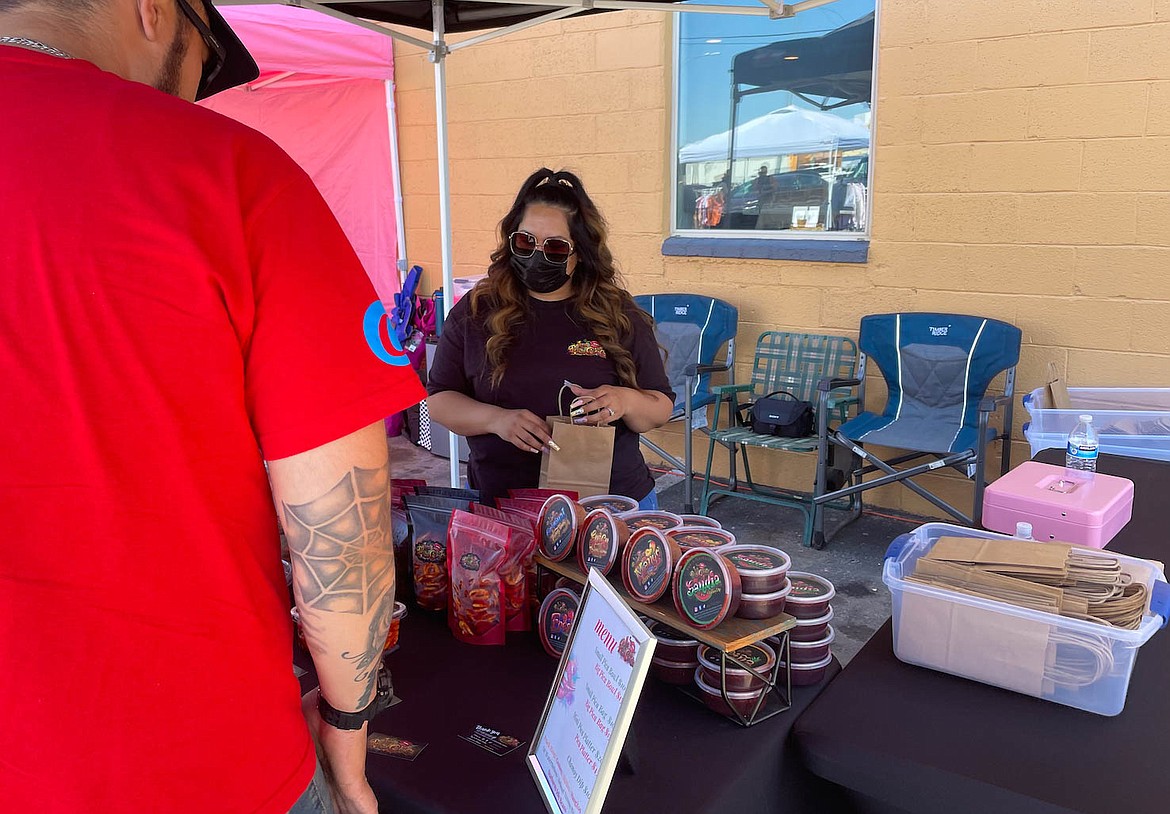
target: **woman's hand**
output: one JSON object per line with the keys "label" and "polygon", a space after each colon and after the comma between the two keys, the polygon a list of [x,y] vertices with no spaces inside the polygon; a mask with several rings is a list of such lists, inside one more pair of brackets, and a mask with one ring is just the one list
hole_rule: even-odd
{"label": "woman's hand", "polygon": [[576,398],[570,405],[570,416],[575,424],[607,425],[627,416],[631,396],[637,396],[638,392],[630,388],[605,385],[597,388],[589,389],[573,385],[571,389]]}
{"label": "woman's hand", "polygon": [[570,405],[570,416],[576,424],[607,425],[622,419],[632,432],[642,433],[666,423],[673,409],[673,405],[666,395],[657,391],[645,391],[632,388],[606,385],[590,389],[573,385],[572,390],[576,398]]}
{"label": "woman's hand", "polygon": [[525,452],[538,453],[543,449],[547,450],[551,435],[547,422],[530,411],[523,409],[510,409],[499,408],[500,412],[493,424],[491,431],[499,437]]}

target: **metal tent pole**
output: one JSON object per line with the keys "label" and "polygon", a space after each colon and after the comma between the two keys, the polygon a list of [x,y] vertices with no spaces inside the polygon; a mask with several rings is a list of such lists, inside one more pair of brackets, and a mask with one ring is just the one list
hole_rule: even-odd
{"label": "metal tent pole", "polygon": [[[444,0],[432,0],[433,40],[430,57],[434,64],[435,99],[440,228],[444,318],[450,313],[453,297],[453,276],[448,149],[447,106],[445,63],[448,49],[444,39],[445,35]],[[448,437],[449,444],[450,486],[455,487],[460,486],[459,436],[449,430]]]}

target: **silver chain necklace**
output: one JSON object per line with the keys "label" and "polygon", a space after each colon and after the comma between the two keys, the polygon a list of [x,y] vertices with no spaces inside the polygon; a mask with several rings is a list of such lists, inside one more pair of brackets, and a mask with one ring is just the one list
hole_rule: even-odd
{"label": "silver chain necklace", "polygon": [[19,36],[0,36],[0,44],[5,44],[18,46],[35,50],[58,57],[66,59],[73,59],[71,55],[65,52],[41,42],[33,39]]}

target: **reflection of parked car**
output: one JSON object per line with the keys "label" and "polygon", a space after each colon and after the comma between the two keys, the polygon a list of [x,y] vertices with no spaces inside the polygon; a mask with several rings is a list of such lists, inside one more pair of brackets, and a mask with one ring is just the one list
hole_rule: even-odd
{"label": "reflection of parked car", "polygon": [[727,229],[785,229],[791,227],[793,207],[820,206],[821,210],[820,222],[824,224],[829,184],[816,172],[802,170],[776,174],[744,182],[733,189],[725,209],[724,224]]}

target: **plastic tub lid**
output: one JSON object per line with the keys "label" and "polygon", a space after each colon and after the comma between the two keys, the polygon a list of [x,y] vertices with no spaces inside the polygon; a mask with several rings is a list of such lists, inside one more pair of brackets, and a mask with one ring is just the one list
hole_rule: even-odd
{"label": "plastic tub lid", "polygon": [[726,530],[707,526],[681,526],[666,531],[667,536],[674,540],[680,547],[687,548],[703,547],[713,549],[722,549],[734,545],[736,540],[735,536]]}
{"label": "plastic tub lid", "polygon": [[799,648],[815,648],[831,644],[835,639],[835,632],[831,625],[829,625],[825,635],[820,639],[809,641],[790,641],[790,647]]}
{"label": "plastic tub lid", "polygon": [[791,566],[791,559],[786,553],[778,549],[756,545],[739,544],[725,549],[719,552],[732,561],[741,574],[747,573],[754,577],[766,578],[779,575],[788,572]]}
{"label": "plastic tub lid", "polygon": [[714,518],[708,516],[692,514],[680,514],[679,516],[683,521],[684,525],[691,526],[704,526],[716,528],[723,528],[721,522]]}
{"label": "plastic tub lid", "polygon": [[671,627],[663,622],[656,622],[650,629],[653,635],[661,641],[666,641],[673,645],[685,646],[696,645],[700,644],[697,639],[688,638],[686,634]]}
{"label": "plastic tub lid", "polygon": [[781,590],[775,592],[764,594],[741,593],[741,601],[754,602],[765,602],[777,600],[789,596],[792,590],[792,581],[785,579],[784,586]]}
{"label": "plastic tub lid", "polygon": [[560,560],[567,557],[575,542],[579,531],[579,522],[583,519],[578,512],[580,506],[563,495],[553,495],[546,500],[541,508],[538,527],[542,552],[551,559]]}
{"label": "plastic tub lid", "polygon": [[823,624],[827,624],[833,619],[834,613],[831,604],[824,615],[811,619],[796,619],[796,627],[810,627]]}
{"label": "plastic tub lid", "polygon": [[596,495],[584,498],[579,501],[580,505],[589,510],[604,508],[615,514],[619,514],[636,511],[639,503],[632,498],[622,495],[605,494],[607,495]]}
{"label": "plastic tub lid", "polygon": [[[831,663],[833,657],[832,652],[822,659],[816,662],[808,664],[791,664],[791,670],[814,670],[826,667]],[[785,662],[781,662],[782,667]]]}
{"label": "plastic tub lid", "polygon": [[631,532],[646,526],[653,526],[662,531],[676,528],[682,525],[681,517],[672,513],[656,510],[650,511],[631,511],[619,515],[627,524]]}
{"label": "plastic tub lid", "polygon": [[[767,689],[766,685],[758,689],[747,691],[736,691],[728,690],[726,694],[729,699],[736,700],[756,700]],[[705,682],[702,676],[703,667],[699,666],[695,671],[695,679],[696,683],[701,690],[713,696],[722,697],[723,693],[721,689],[710,685]]]}
{"label": "plastic tub lid", "polygon": [[799,604],[812,604],[832,599],[835,595],[835,587],[827,578],[811,573],[790,571],[787,576],[792,585],[792,592],[786,601]]}
{"label": "plastic tub lid", "polygon": [[[758,678],[745,667],[749,667],[765,675],[770,673],[776,661],[775,651],[763,641],[726,653],[728,660],[744,666],[734,666],[730,663],[726,668],[728,673],[747,675]],[[699,663],[711,670],[718,672],[721,668],[718,656],[719,650],[708,645],[698,649]]]}
{"label": "plastic tub lid", "polygon": [[669,668],[688,668],[692,670],[700,666],[698,662],[678,662],[664,658],[660,658],[656,656],[652,660],[652,664]]}

